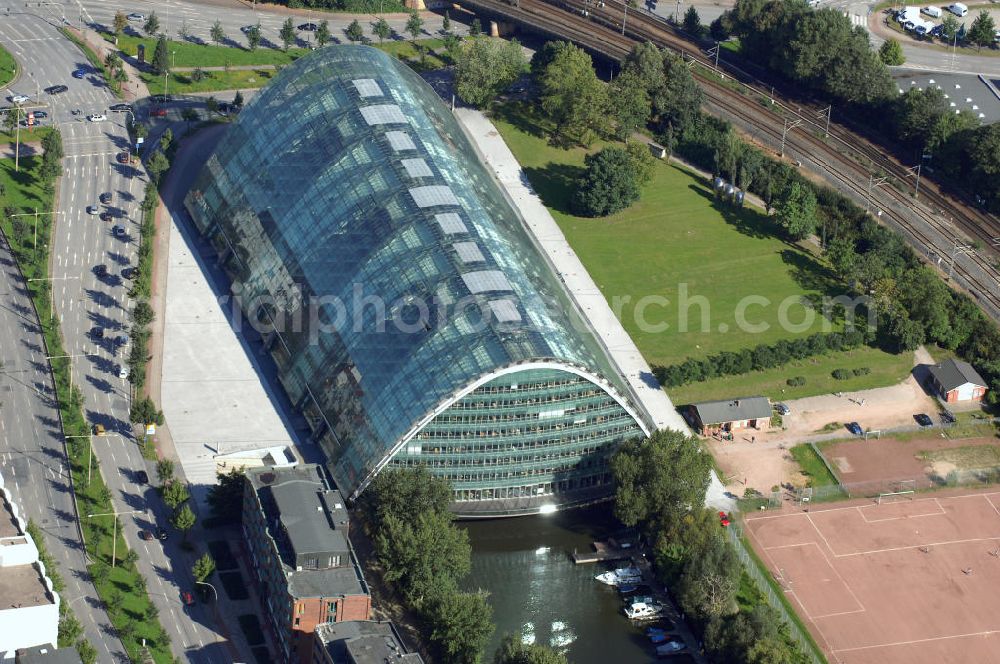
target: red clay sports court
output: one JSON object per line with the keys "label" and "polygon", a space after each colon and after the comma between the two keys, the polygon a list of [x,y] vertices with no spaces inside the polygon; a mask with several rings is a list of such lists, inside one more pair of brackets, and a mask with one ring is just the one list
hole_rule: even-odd
{"label": "red clay sports court", "polygon": [[988,490],[974,494],[900,497],[878,504],[872,499],[792,511],[747,515],[744,526],[749,539],[831,661],[846,664],[883,664],[1000,663],[1000,492]]}

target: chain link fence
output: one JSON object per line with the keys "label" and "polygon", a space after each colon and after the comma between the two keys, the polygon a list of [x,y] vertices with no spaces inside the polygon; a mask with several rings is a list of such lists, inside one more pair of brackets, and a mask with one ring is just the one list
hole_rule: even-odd
{"label": "chain link fence", "polygon": [[765,575],[770,575],[761,569],[756,559],[748,550],[742,538],[742,528],[732,527],[727,529],[728,535],[731,543],[735,549],[744,569],[760,590],[768,603],[778,614],[785,623],[790,637],[813,664],[826,664],[826,659],[818,652],[816,644],[806,633],[789,611],[785,602],[775,591],[771,581]]}

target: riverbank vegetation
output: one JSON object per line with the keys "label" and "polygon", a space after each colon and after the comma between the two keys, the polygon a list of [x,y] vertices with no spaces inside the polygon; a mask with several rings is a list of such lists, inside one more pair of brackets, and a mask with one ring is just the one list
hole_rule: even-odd
{"label": "riverbank vegetation", "polygon": [[743,568],[734,544],[728,541],[717,513],[703,506],[710,476],[711,460],[697,440],[675,431],[662,430],[645,440],[633,440],[623,445],[613,457],[611,467],[616,482],[615,515],[626,525],[640,528],[652,551],[652,560],[658,580],[671,589],[675,600],[702,639],[706,653],[712,663],[797,664],[811,661],[789,634],[789,626],[782,622],[777,612],[760,599],[761,594]]}
{"label": "riverbank vegetation", "polygon": [[378,572],[385,583],[398,591],[408,607],[415,612],[423,624],[426,640],[433,653],[444,661],[456,664],[479,664],[488,641],[493,632],[492,611],[484,591],[466,592],[459,591],[459,582],[468,575],[471,564],[471,550],[466,532],[454,525],[452,515],[448,508],[452,495],[448,481],[434,476],[423,467],[383,470],[375,479],[363,498],[370,525]]}

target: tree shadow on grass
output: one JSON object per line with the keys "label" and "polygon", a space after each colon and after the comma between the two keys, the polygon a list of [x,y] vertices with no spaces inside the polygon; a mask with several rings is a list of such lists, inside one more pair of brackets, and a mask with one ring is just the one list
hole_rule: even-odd
{"label": "tree shadow on grass", "polygon": [[743,207],[738,207],[714,196],[712,192],[700,185],[693,183],[688,185],[688,188],[704,199],[708,200],[713,208],[722,216],[726,223],[733,227],[742,234],[759,239],[772,238],[787,242],[790,240],[779,225],[770,217],[751,208]]}
{"label": "tree shadow on grass", "polygon": [[510,124],[520,131],[536,138],[549,138],[542,124],[546,121],[538,115],[527,103],[516,102],[501,105],[495,108],[493,112],[494,117]]}
{"label": "tree shadow on grass", "polygon": [[546,166],[539,168],[525,167],[524,171],[532,187],[547,207],[571,215],[570,202],[584,171],[583,167],[549,162]]}
{"label": "tree shadow on grass", "polygon": [[845,294],[845,290],[832,270],[801,250],[789,249],[783,249],[780,254],[783,262],[790,267],[790,275],[800,287],[831,297]]}

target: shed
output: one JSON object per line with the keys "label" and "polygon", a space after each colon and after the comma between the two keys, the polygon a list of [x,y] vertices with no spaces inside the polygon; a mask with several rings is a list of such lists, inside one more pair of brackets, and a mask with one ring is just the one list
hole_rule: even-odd
{"label": "shed", "polygon": [[772,407],[768,398],[761,396],[751,396],[725,400],[704,402],[692,404],[688,408],[689,418],[695,428],[703,435],[707,436],[719,432],[730,432],[740,429],[749,428],[766,431],[771,425]]}
{"label": "shed", "polygon": [[950,359],[936,365],[932,365],[929,371],[931,384],[940,398],[949,403],[964,401],[982,401],[987,389],[986,382],[970,364],[962,360]]}

